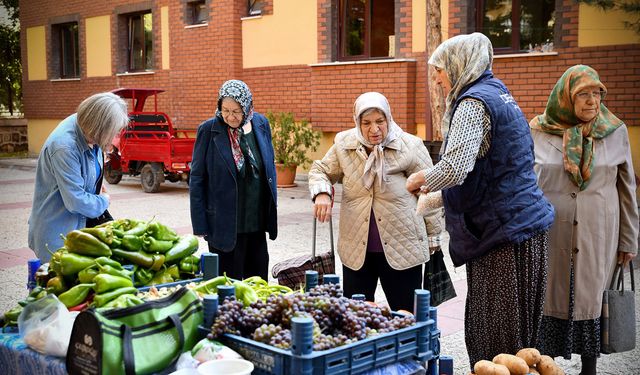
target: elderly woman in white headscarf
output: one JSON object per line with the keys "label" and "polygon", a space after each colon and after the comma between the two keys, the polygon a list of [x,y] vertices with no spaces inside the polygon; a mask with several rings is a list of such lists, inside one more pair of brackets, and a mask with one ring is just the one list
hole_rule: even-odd
{"label": "elderly woman in white headscarf", "polygon": [[492,358],[499,353],[515,353],[522,347],[536,347],[542,316],[546,284],[548,232],[554,218],[554,210],[537,185],[534,164],[533,144],[527,121],[512,95],[503,83],[493,76],[491,69],[493,55],[491,42],[482,33],[455,36],[441,44],[430,57],[429,63],[436,72],[436,83],[442,87],[447,95],[443,126],[446,136],[441,160],[434,166],[409,176],[406,189],[411,192],[427,192],[442,191],[445,211],[446,228],[450,236],[449,252],[455,266],[466,264],[468,290],[465,317],[465,339],[471,367],[479,360]]}
{"label": "elderly woman in white headscarf", "polygon": [[331,217],[332,185],[341,180],[343,185],[338,246],[338,253],[343,265],[343,286],[345,295],[364,294],[368,301],[373,301],[379,278],[391,310],[413,310],[414,289],[421,289],[422,266],[429,258],[429,248],[438,246],[440,229],[437,211],[428,218],[426,228],[424,218],[415,214],[417,198],[405,189],[406,178],[410,174],[432,166],[432,161],[420,138],[406,133],[394,122],[388,101],[381,93],[367,92],[358,97],[354,105],[355,128],[337,134],[334,143],[322,160],[315,161],[309,173],[309,186],[314,205],[314,216],[323,223]]}

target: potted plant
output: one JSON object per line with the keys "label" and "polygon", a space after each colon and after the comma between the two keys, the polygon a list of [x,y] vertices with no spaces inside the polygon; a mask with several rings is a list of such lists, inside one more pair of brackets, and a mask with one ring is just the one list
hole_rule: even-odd
{"label": "potted plant", "polygon": [[265,115],[271,124],[272,138],[274,148],[278,187],[292,187],[297,185],[294,182],[296,170],[297,166],[305,166],[312,161],[306,153],[316,151],[320,141],[320,132],[313,130],[306,120],[302,120],[296,121],[292,113],[282,112],[275,113],[269,112]]}

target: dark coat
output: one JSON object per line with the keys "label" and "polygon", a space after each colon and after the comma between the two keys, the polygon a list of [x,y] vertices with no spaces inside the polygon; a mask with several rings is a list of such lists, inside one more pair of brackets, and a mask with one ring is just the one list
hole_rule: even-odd
{"label": "dark coat", "polygon": [[[237,172],[232,153],[226,125],[220,118],[215,117],[205,121],[199,126],[193,152],[190,177],[190,208],[193,233],[197,235],[204,235],[209,244],[217,249],[230,251],[235,247],[237,234],[237,189],[236,180]],[[277,217],[276,212],[277,198],[276,175],[270,125],[267,119],[259,113],[254,113],[252,121],[252,128],[256,138],[262,159],[267,183],[270,191],[269,200],[265,205],[267,231],[271,240],[277,238]]]}

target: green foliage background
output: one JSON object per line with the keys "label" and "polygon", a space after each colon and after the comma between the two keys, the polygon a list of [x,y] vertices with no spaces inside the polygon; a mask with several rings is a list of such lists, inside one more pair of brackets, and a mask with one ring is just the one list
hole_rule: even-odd
{"label": "green foliage background", "polygon": [[7,111],[12,115],[22,111],[22,72],[20,46],[19,9],[19,0],[0,0],[0,6],[4,7],[7,11],[9,16],[9,24],[0,24],[0,59],[0,110]]}

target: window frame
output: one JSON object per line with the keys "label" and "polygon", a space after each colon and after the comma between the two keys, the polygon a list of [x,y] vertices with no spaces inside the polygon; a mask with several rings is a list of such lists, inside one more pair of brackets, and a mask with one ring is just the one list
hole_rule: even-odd
{"label": "window frame", "polygon": [[339,0],[338,19],[338,59],[341,61],[350,61],[371,59],[370,52],[371,24],[371,0],[365,0],[365,13],[364,43],[363,54],[359,55],[346,55],[347,37],[347,30],[345,26],[347,17],[347,0]]}
{"label": "window frame", "polygon": [[[500,54],[527,53],[528,51],[520,48],[520,43],[522,38],[521,29],[521,0],[511,0],[511,20],[512,24],[511,31],[511,42],[509,47],[494,47],[494,54]],[[484,21],[485,15],[484,10],[485,0],[474,0],[476,8],[475,16],[476,30],[477,31],[486,35],[490,38],[490,36],[484,31]],[[557,18],[554,26],[553,39],[555,39],[556,34]],[[557,0],[554,0],[553,4],[557,8]],[[514,11],[515,8],[519,11]]]}
{"label": "window frame", "polygon": [[[209,13],[209,0],[190,0],[185,3],[185,25],[190,26],[203,25],[208,24],[210,18]],[[201,21],[198,21],[198,15],[204,15],[204,17],[201,17]],[[198,9],[203,9],[199,12]]]}
{"label": "window frame", "polygon": [[[73,79],[80,78],[81,72],[79,42],[79,21],[75,21],[62,22],[51,24],[52,38],[54,38],[52,45],[52,53],[55,54],[55,62],[52,66],[51,74],[58,79]],[[71,26],[76,28],[70,33],[74,35],[71,39],[71,55],[67,54],[67,49],[65,33]],[[67,74],[65,69],[69,63],[73,65],[71,74]],[[67,60],[71,57],[71,62]]]}
{"label": "window frame", "polygon": [[[153,18],[153,14],[152,10],[147,10],[143,11],[125,14],[124,14],[126,21],[127,52],[126,57],[126,72],[139,72],[150,71],[154,69],[154,47]],[[137,17],[140,21],[140,30],[144,46],[142,48],[142,55],[143,67],[141,68],[134,67],[134,60],[135,56],[133,52],[134,46],[134,41],[132,28],[134,28],[133,19]],[[151,16],[151,33],[150,42],[151,52],[147,48],[147,43],[144,25],[144,19],[147,14]],[[147,64],[147,60],[149,52],[152,55],[148,66]]]}

